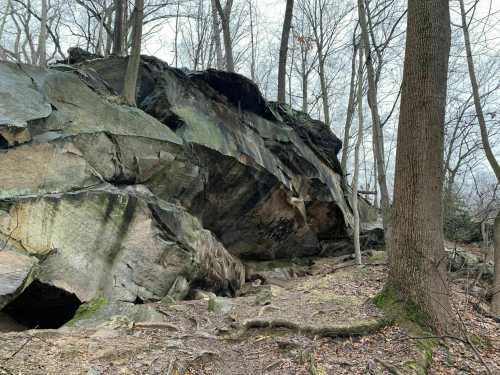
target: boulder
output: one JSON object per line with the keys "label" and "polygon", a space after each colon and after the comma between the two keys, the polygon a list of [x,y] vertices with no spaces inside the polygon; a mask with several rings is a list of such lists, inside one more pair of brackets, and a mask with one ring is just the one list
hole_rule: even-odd
{"label": "boulder", "polygon": [[23,244],[23,250],[31,255],[46,256],[38,276],[39,280],[65,290],[77,296],[82,301],[89,301],[102,293],[108,298],[132,303],[138,299],[145,301],[159,300],[168,294],[181,275],[189,283],[202,284],[217,291],[224,289],[237,290],[244,281],[244,268],[238,260],[229,254],[210,232],[202,228],[199,221],[181,207],[162,201],[136,188],[121,189],[109,186],[103,186],[81,191],[19,199],[11,206],[7,218],[2,219],[5,227],[11,230],[11,241]]}
{"label": "boulder", "polygon": [[12,300],[19,295],[35,276],[36,272],[37,259],[20,253],[5,249],[1,240],[0,242],[0,310]]}
{"label": "boulder", "polygon": [[[342,143],[323,123],[313,120],[305,114],[266,102],[255,85],[247,79],[237,74],[213,70],[200,73],[171,68],[151,58],[143,58],[137,100],[143,110],[162,122],[184,141],[191,152],[190,160],[198,160],[206,173],[205,189],[193,199],[183,200],[182,204],[201,220],[203,226],[214,232],[232,254],[248,259],[270,259],[317,255],[325,244],[345,240],[350,242],[349,229],[353,220],[350,208],[344,197],[342,178],[337,156]],[[121,79],[126,68],[126,58],[114,58],[89,61],[78,65],[79,69],[97,71],[118,93],[121,89]]]}
{"label": "boulder", "polygon": [[[266,102],[255,84],[240,75],[220,71],[192,72],[172,68],[156,58],[142,57],[137,108],[122,105],[119,96],[127,59],[119,57],[101,58],[80,53],[78,58],[55,65],[50,69],[0,62],[0,242],[8,243],[10,257],[0,271],[0,278],[10,277],[12,264],[25,261],[5,295],[16,296],[33,277],[45,288],[61,289],[76,305],[104,297],[114,306],[120,303],[132,305],[169,298],[173,300],[185,298],[192,290],[203,289],[231,297],[245,280],[244,268],[239,259],[268,260],[319,255],[324,248],[352,250],[350,232],[352,213],[346,198],[337,155],[342,143],[324,124],[289,108]],[[106,314],[123,315],[130,307],[107,310]],[[29,272],[38,262],[36,275]]]}

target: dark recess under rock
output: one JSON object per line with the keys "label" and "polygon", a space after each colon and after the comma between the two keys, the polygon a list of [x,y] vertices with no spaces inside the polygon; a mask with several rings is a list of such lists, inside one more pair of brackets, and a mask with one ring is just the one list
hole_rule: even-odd
{"label": "dark recess under rock", "polygon": [[82,303],[75,295],[57,287],[35,280],[13,301],[6,306],[2,311],[7,314],[20,324],[30,329],[58,329],[72,319],[78,308]]}

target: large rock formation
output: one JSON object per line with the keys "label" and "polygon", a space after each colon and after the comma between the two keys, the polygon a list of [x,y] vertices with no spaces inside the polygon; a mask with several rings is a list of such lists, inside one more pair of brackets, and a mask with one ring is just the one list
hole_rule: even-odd
{"label": "large rock formation", "polygon": [[47,70],[24,65],[0,63],[0,263],[0,280],[8,278],[8,286],[0,289],[0,308],[25,290],[32,281],[63,290],[84,302],[103,296],[110,300],[128,303],[159,300],[170,294],[180,299],[193,287],[210,289],[218,293],[233,294],[244,281],[244,268],[239,259],[270,259],[309,256],[350,250],[349,229],[353,216],[344,197],[342,178],[337,156],[342,144],[324,124],[289,108],[267,103],[253,83],[240,75],[211,70],[193,73],[171,68],[157,59],[143,56],[137,109],[121,105],[119,95],[127,59],[114,57],[81,62],[72,66],[59,64]]}

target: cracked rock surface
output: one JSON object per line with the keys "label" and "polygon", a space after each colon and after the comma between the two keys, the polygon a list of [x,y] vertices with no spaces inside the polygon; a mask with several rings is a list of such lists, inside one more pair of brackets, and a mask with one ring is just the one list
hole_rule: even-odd
{"label": "cracked rock surface", "polygon": [[[221,295],[233,296],[245,281],[245,270],[241,260],[273,260],[324,254],[337,255],[351,252],[350,228],[353,218],[345,193],[337,157],[341,142],[325,125],[289,108],[266,102],[255,85],[243,76],[212,70],[194,73],[172,68],[155,58],[143,56],[138,94],[138,109],[121,105],[118,95],[127,58],[96,59],[72,65],[56,65],[49,69],[0,62],[0,253],[17,261],[2,261],[0,277],[9,277],[9,288],[0,289],[0,301],[6,301],[35,279],[74,295],[84,304],[102,298],[117,305],[140,309],[139,303],[183,298],[195,288],[209,290]],[[30,270],[36,262],[36,275]]]}

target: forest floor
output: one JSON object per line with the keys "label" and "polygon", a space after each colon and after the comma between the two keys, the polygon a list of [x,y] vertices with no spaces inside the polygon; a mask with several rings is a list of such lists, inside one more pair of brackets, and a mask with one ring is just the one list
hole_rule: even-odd
{"label": "forest floor", "polygon": [[376,252],[365,258],[365,266],[355,266],[351,260],[327,258],[317,260],[311,265],[303,266],[294,279],[267,279],[263,286],[256,282],[247,284],[237,298],[211,298],[178,302],[168,305],[154,304],[167,319],[167,323],[134,323],[118,317],[96,329],[65,328],[57,330],[33,330],[0,334],[0,374],[81,374],[90,375],[125,374],[253,374],[404,374],[417,373],[444,374],[500,374],[500,329],[498,323],[480,314],[476,308],[479,301],[466,292],[467,280],[453,280],[451,299],[462,327],[455,337],[432,339],[424,331],[417,333],[407,326],[390,320],[373,304],[373,299],[383,288],[387,271],[382,254]]}

